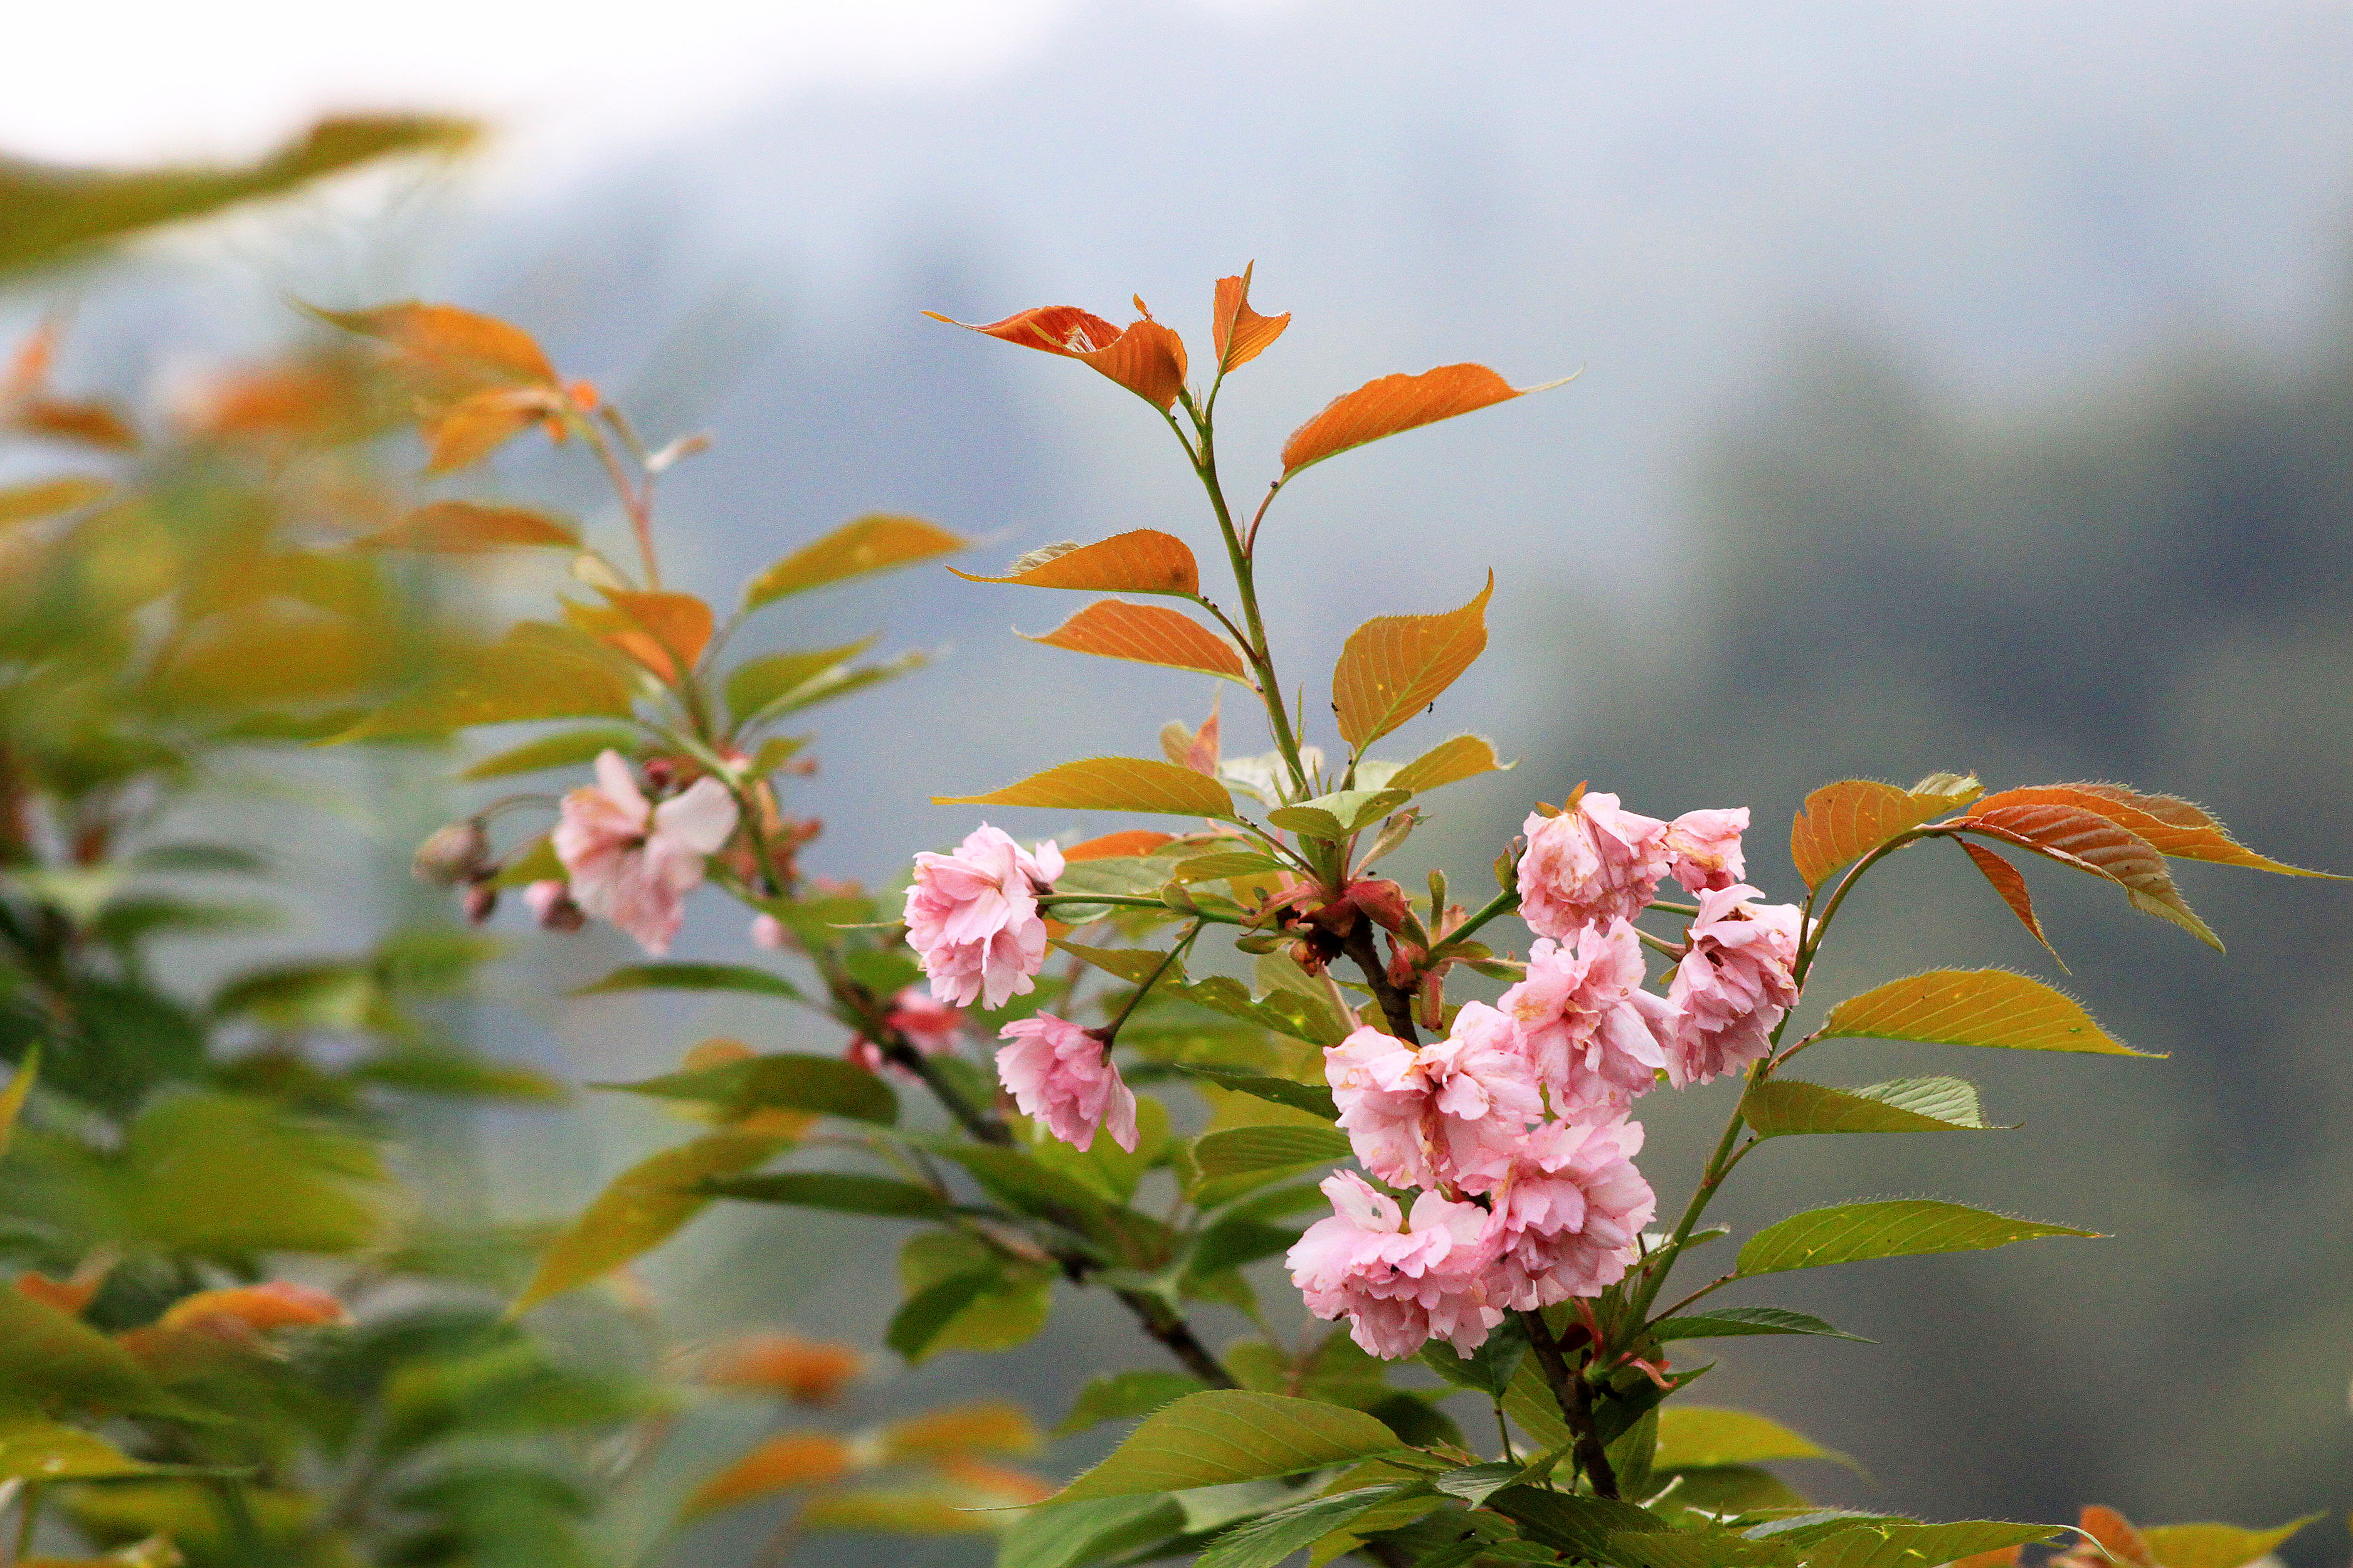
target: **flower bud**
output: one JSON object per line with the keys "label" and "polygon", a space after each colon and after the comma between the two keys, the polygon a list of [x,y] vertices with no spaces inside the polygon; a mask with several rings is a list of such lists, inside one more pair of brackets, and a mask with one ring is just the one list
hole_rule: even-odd
{"label": "flower bud", "polygon": [[490,844],[480,819],[469,819],[440,826],[417,847],[411,866],[417,879],[436,885],[451,886],[478,879],[489,868]]}
{"label": "flower bud", "polygon": [[586,922],[586,914],[571,897],[568,884],[561,880],[546,879],[533,882],[525,888],[523,898],[542,929],[569,933],[581,930]]}
{"label": "flower bud", "polygon": [[495,910],[499,898],[499,889],[487,882],[478,882],[467,888],[461,902],[462,912],[468,923],[478,926],[486,923]]}

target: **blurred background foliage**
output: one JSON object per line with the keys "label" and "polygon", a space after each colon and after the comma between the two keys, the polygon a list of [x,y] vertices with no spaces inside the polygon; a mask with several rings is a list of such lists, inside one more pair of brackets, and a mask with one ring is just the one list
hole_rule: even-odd
{"label": "blurred background foliage", "polygon": [[[1140,276],[1157,312],[1198,333],[1197,280],[1258,259],[1257,297],[1296,324],[1231,424],[1264,452],[1332,391],[1381,371],[1473,356],[1523,383],[1585,365],[1581,382],[1489,418],[1414,435],[1324,482],[1270,543],[1305,659],[1368,613],[1458,604],[1488,561],[1501,565],[1494,649],[1434,720],[1493,731],[1518,771],[1464,787],[1417,846],[1453,863],[1583,777],[1653,813],[1746,800],[1767,845],[1809,786],[1833,776],[2118,777],[2193,796],[2285,859],[2347,870],[2353,362],[2346,221],[2353,166],[2353,25],[2333,5],[2116,4],[1948,12],[1852,4],[1558,17],[1547,7],[1301,6],[1244,20],[1179,6],[1081,9],[1021,60],[947,87],[795,97],[561,180],[384,174],[66,281],[0,297],[12,342],[69,299],[58,385],[173,388],[191,355],[232,362],[293,338],[285,294],[335,307],[424,293],[506,314],[665,427],[717,426],[722,443],[669,491],[687,585],[714,591],[776,555],[790,518],[905,510],[1017,552],[1124,526],[1190,527],[1148,424],[1031,356],[970,356],[915,309],[980,320],[1044,298],[1107,308]],[[1873,1479],[1808,1478],[1821,1495],[1934,1516],[2068,1517],[2091,1500],[2146,1519],[2277,1520],[2341,1502],[2353,1456],[2344,1043],[2348,948],[2331,893],[2212,872],[2187,887],[2233,951],[2218,962],[2047,877],[2034,879],[2045,921],[2105,1024],[2164,1063],[2085,1062],[2036,1081],[1978,1063],[1991,1112],[2029,1125],[2003,1148],[1809,1149],[1725,1212],[1741,1226],[1844,1196],[1957,1193],[2116,1233],[2097,1247],[1878,1265],[1790,1301],[1882,1342],[1831,1362],[1806,1346],[1727,1354],[1710,1398],[1770,1411],[1867,1463]],[[1145,751],[1160,721],[1205,709],[1195,681],[1093,671],[1005,637],[1001,600],[923,585],[825,609],[842,642],[877,628],[955,646],[923,677],[840,709],[806,801],[831,822],[811,868],[886,882],[910,849],[955,834],[922,795],[1016,777],[1039,752]],[[237,830],[276,854],[286,928],[140,944],[169,1016],[187,1094],[292,1102],[222,1075],[258,1047],[202,1010],[230,971],[323,951],[351,960],[425,913],[400,868],[409,845],[453,811],[428,763],[287,753],[276,792],[182,798],[183,838]],[[299,1104],[304,1129],[374,1127],[426,1210],[478,1237],[564,1215],[679,1127],[641,1104],[478,1107],[344,1082],[345,1105]],[[826,1050],[738,1003],[554,998],[624,956],[617,940],[512,936],[464,995],[399,999],[487,1060],[567,1082],[653,1074],[705,1034]],[[683,1339],[790,1325],[879,1346],[894,1261],[851,1247],[860,1221],[731,1212],[646,1265]],[[1837,994],[1939,955],[2058,974],[1954,858],[1898,864],[1871,892],[1876,930],[1822,980]],[[1050,1425],[1098,1366],[1134,1363],[1132,1325],[1073,1297],[1053,1338],[992,1359],[948,1354],[846,1397],[861,1422],[913,1402],[1008,1394]],[[624,1299],[582,1293],[531,1320],[534,1335],[603,1375],[648,1364]],[[675,1496],[772,1423],[761,1405],[698,1409],[674,1429]],[[495,460],[495,481],[617,527],[590,488],[520,448]],[[1646,1164],[1663,1183],[1695,1162],[1720,1106],[1655,1120]],[[775,1521],[748,1508],[692,1537],[697,1559],[745,1559]],[[974,1562],[985,1546],[844,1544],[839,1562]],[[388,1052],[390,1037],[320,1033],[322,1077]],[[979,692],[1033,703],[1023,733],[970,731]],[[688,956],[739,953],[733,922],[688,928]],[[2343,1559],[2344,1537],[2316,1529],[2284,1550],[2299,1564]],[[23,1260],[71,1272],[74,1242],[25,1238]],[[1050,1449],[1058,1469],[1092,1458],[1102,1434]],[[1757,879],[1782,897],[1795,879],[1761,851]],[[490,574],[456,591],[498,604],[511,585]],[[52,447],[3,482],[58,472]],[[1121,826],[1034,819],[1018,833]]]}

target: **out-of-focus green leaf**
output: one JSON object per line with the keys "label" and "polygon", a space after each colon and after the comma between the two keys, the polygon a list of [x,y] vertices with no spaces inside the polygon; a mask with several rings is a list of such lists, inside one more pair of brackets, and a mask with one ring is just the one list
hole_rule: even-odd
{"label": "out-of-focus green leaf", "polygon": [[263,1100],[226,1094],[188,1094],[159,1100],[141,1111],[125,1132],[115,1197],[131,1238],[167,1251],[231,1260],[268,1252],[343,1253],[369,1245],[381,1232],[384,1168],[375,1145],[363,1140],[302,1121]]}
{"label": "out-of-focus green leaf", "polygon": [[54,1307],[11,1289],[0,1290],[0,1386],[12,1395],[79,1406],[174,1413],[185,1408],[158,1384],[154,1377],[111,1339]]}
{"label": "out-of-focus green leaf", "polygon": [[94,1434],[54,1421],[21,1397],[0,1394],[0,1479],[35,1482],[134,1476],[153,1473],[154,1467],[130,1459],[112,1445]]}
{"label": "out-of-focus green leaf", "polygon": [[499,643],[473,651],[417,691],[383,705],[353,727],[332,737],[332,744],[364,740],[438,737],[476,725],[574,718],[627,718],[632,710],[632,685],[595,641],[572,628],[525,621],[510,629]]}
{"label": "out-of-focus green leaf", "polygon": [[1087,1568],[1176,1536],[1185,1528],[1186,1513],[1178,1500],[1158,1495],[1048,1503],[1026,1510],[1000,1541],[995,1568]]}
{"label": "out-of-focus green leaf", "polygon": [[1826,1459],[1852,1465],[1846,1456],[1826,1449],[1768,1417],[1741,1410],[1673,1404],[1661,1410],[1655,1468],[1664,1470],[1750,1464],[1788,1459]]}
{"label": "out-of-focus green leaf", "polygon": [[855,519],[773,564],[745,586],[744,607],[751,610],[787,595],[876,572],[936,558],[965,549],[969,542],[917,518],[889,514],[871,514]]}
{"label": "out-of-focus green leaf", "polygon": [[491,885],[502,889],[523,886],[541,880],[568,881],[567,873],[553,847],[551,836],[543,834],[533,839],[491,880]]}
{"label": "out-of-focus green leaf", "polygon": [[722,1131],[653,1155],[621,1173],[545,1251],[532,1280],[510,1310],[517,1314],[622,1266],[665,1242],[712,1200],[701,1184],[710,1178],[737,1174],[773,1157],[791,1142],[775,1135]]}
{"label": "out-of-focus green leaf", "polygon": [[1737,1270],[1743,1277],[1873,1258],[1984,1249],[2025,1240],[2063,1236],[2094,1237],[2100,1233],[2016,1218],[1957,1205],[1926,1200],[1897,1200],[1838,1205],[1802,1213],[1768,1226],[1747,1240],[1739,1253]]}
{"label": "out-of-focus green leaf", "polygon": [[888,1125],[897,1121],[897,1095],[873,1074],[837,1058],[792,1053],[776,1053],[631,1083],[592,1083],[589,1087],[715,1105],[733,1116],[767,1109],[799,1110]]}
{"label": "out-of-focus green leaf", "polygon": [[2271,1530],[2253,1530],[2221,1523],[2192,1523],[2145,1528],[2142,1532],[2153,1560],[2168,1568],[2242,1568],[2266,1555],[2299,1531],[2326,1517],[2316,1512]]}
{"label": "out-of-focus green leaf", "polygon": [[633,754],[638,743],[635,732],[614,725],[571,730],[538,738],[483,758],[463,770],[459,776],[466,781],[479,781],[588,763],[607,749],[627,756]]}
{"label": "out-of-focus green leaf", "polygon": [[564,1084],[533,1068],[498,1062],[461,1049],[411,1045],[383,1052],[356,1063],[348,1071],[353,1079],[409,1092],[458,1098],[541,1104],[560,1103],[566,1096]]}
{"label": "out-of-focus green leaf", "polygon": [[1104,1422],[1146,1415],[1178,1398],[1202,1391],[1204,1386],[1198,1379],[1177,1373],[1151,1370],[1133,1370],[1100,1376],[1089,1382],[1080,1392],[1069,1415],[1052,1432],[1058,1437],[1084,1430]]}
{"label": "out-of-focus green leaf", "polygon": [[1147,1494],[1282,1477],[1400,1451],[1404,1446],[1389,1428],[1362,1412],[1309,1400],[1241,1391],[1214,1390],[1181,1398],[1147,1418],[1116,1450],[1064,1488],[1057,1500]]}
{"label": "out-of-focus green leaf", "polygon": [[911,1237],[901,1251],[898,1268],[907,1297],[885,1336],[890,1346],[913,1362],[946,1350],[992,1351],[1007,1349],[1035,1336],[1050,1317],[1052,1270],[1043,1266],[1010,1261],[973,1237],[957,1232],[932,1231]]}
{"label": "out-of-focus green leaf", "polygon": [[747,965],[692,963],[653,963],[622,966],[593,983],[574,989],[569,994],[576,996],[635,990],[735,991],[791,1000],[803,1000],[801,992],[786,979],[770,972]]}
{"label": "out-of-focus green leaf", "polygon": [[24,1105],[37,1079],[40,1049],[37,1043],[31,1047],[12,1073],[5,1089],[0,1089],[0,1156],[6,1153]]}
{"label": "out-of-focus green leaf", "polygon": [[1029,1152],[1041,1166],[1071,1178],[1108,1202],[1124,1205],[1133,1198],[1145,1173],[1160,1159],[1169,1142],[1169,1118],[1165,1107],[1148,1095],[1136,1098],[1137,1143],[1134,1152],[1123,1150],[1107,1132],[1098,1132],[1088,1151],[1080,1150],[1033,1129]]}
{"label": "out-of-focus green leaf", "polygon": [[472,139],[472,127],[450,120],[381,117],[329,119],[255,165],[241,169],[201,168],[121,173],[61,168],[8,160],[0,162],[0,277],[79,255],[103,242],[157,226],[206,214],[238,202],[282,193],[327,174],[390,155],[456,149]]}
{"label": "out-of-focus green leaf", "polygon": [[702,1182],[700,1191],[715,1197],[885,1217],[945,1220],[953,1213],[948,1202],[928,1189],[911,1183],[871,1175],[825,1172],[791,1172],[770,1174],[716,1178]]}

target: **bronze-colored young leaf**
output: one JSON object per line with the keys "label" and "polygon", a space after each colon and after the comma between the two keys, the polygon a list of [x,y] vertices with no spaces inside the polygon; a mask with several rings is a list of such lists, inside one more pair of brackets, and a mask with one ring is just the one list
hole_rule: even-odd
{"label": "bronze-colored young leaf", "polygon": [[385,342],[393,350],[403,370],[424,385],[429,397],[451,402],[488,387],[527,385],[554,387],[558,380],[554,369],[531,334],[508,321],[451,305],[408,300],[363,310],[314,312],[324,321]]}
{"label": "bronze-colored young leaf", "polygon": [[1524,388],[1513,388],[1490,368],[1473,363],[1458,363],[1415,374],[1399,374],[1380,377],[1336,399],[1290,436],[1281,453],[1284,477],[1339,453],[1387,437],[1564,384],[1558,381]]}
{"label": "bronze-colored young leaf", "polygon": [[332,743],[394,736],[440,735],[475,725],[562,718],[628,717],[632,693],[624,678],[598,653],[594,643],[566,627],[526,621],[510,629],[500,643],[480,648],[420,690],[385,705],[356,725],[332,737]]}
{"label": "bronze-colored young leaf", "polygon": [[681,1514],[690,1519],[744,1503],[838,1481],[849,1472],[855,1460],[849,1444],[838,1435],[819,1430],[790,1430],[772,1435],[699,1485],[681,1506]]}
{"label": "bronze-colored young leaf", "polygon": [[2166,856],[2284,874],[2344,879],[2333,874],[2292,866],[2257,853],[2238,843],[2216,818],[2195,804],[2173,795],[2146,794],[2120,785],[2099,783],[2082,783],[2003,792],[2003,798],[2021,803],[2046,798],[2081,805],[2109,817],[2145,838]]}
{"label": "bronze-colored young leaf", "polygon": [[694,595],[676,592],[647,593],[607,591],[608,601],[650,638],[663,659],[649,658],[634,645],[628,650],[660,674],[666,666],[673,680],[696,667],[714,631],[714,618],[709,605]]}
{"label": "bronze-colored young leaf", "polygon": [[513,547],[547,546],[578,548],[579,537],[575,528],[541,512],[522,508],[491,506],[459,500],[444,500],[417,509],[392,527],[355,542],[364,547],[452,553],[472,553]]}
{"label": "bronze-colored young leaf", "polygon": [[1221,785],[1198,773],[1161,761],[1126,757],[1098,757],[1061,764],[988,794],[960,797],[932,797],[934,805],[960,804],[1030,806],[1072,810],[1133,811],[1231,819],[1232,799]]}
{"label": "bronze-colored young leaf", "polygon": [[1086,860],[1134,858],[1154,854],[1163,847],[1175,841],[1171,835],[1145,829],[1128,829],[1100,836],[1072,846],[1062,851],[1066,863]]}
{"label": "bronze-colored young leaf", "polygon": [[2067,967],[2046,935],[2032,905],[2028,887],[2021,873],[2005,857],[1981,846],[1956,839],[1967,856],[2030,933],[2041,943],[2065,973]]}
{"label": "bronze-colored young leaf", "polygon": [[1791,849],[1793,862],[1809,889],[1817,888],[1840,868],[1883,846],[1902,832],[1967,805],[1982,791],[1975,779],[1946,774],[1933,776],[1908,791],[1873,781],[1845,779],[1811,792],[1792,825]]}
{"label": "bronze-colored young leaf", "polygon": [[2027,849],[2118,883],[2134,907],[2174,922],[2220,952],[2223,944],[2182,899],[2155,846],[2111,815],[2120,807],[2098,812],[2081,803],[2050,796],[2065,792],[2010,790],[1976,802],[1963,818],[1966,828]]}
{"label": "bronze-colored young leaf", "polygon": [[532,386],[492,386],[468,394],[426,415],[420,423],[428,450],[427,473],[447,474],[466,468],[486,458],[506,441],[560,412],[561,395],[544,387]]}
{"label": "bronze-colored young leaf", "polygon": [[765,1134],[718,1131],[654,1155],[621,1173],[543,1253],[533,1277],[510,1310],[517,1314],[613,1270],[661,1245],[712,1200],[697,1187],[703,1179],[741,1173],[768,1160],[788,1145],[788,1140]]}
{"label": "bronze-colored young leaf", "polygon": [[456,121],[404,117],[356,117],[322,120],[300,137],[255,164],[241,168],[186,167],[122,173],[48,166],[0,159],[0,275],[64,258],[96,245],[164,224],[205,215],[236,203],[284,192],[322,176],[390,155],[457,149],[472,138],[472,128]]}
{"label": "bronze-colored young leaf", "polygon": [[1400,768],[1382,787],[1419,794],[1492,771],[1503,771],[1517,764],[1503,764],[1492,742],[1480,735],[1465,734],[1451,738]]}
{"label": "bronze-colored young leaf", "polygon": [[84,476],[69,476],[0,489],[0,528],[74,511],[103,499],[114,489],[110,480]]}
{"label": "bronze-colored young leaf", "polygon": [[1187,369],[1187,354],[1179,335],[1145,314],[1124,330],[1076,306],[1037,307],[989,324],[965,323],[933,310],[923,312],[928,318],[1057,355],[1079,360],[1165,411],[1172,405],[1182,388]]}
{"label": "bronze-colored young leaf", "polygon": [[1090,605],[1051,632],[1038,636],[1019,634],[1029,640],[1068,650],[1200,672],[1250,685],[1248,668],[1240,652],[1228,641],[1176,609],[1152,605],[1135,605],[1118,600],[1102,600]]}
{"label": "bronze-colored young leaf", "polygon": [[1398,1451],[1406,1446],[1381,1422],[1364,1413],[1311,1400],[1230,1390],[1214,1390],[1180,1398],[1152,1415],[1110,1455],[1058,1493],[1057,1500],[1140,1495],[1286,1476]]}
{"label": "bronze-colored young leaf", "polygon": [[1884,1258],[1985,1249],[2025,1240],[2055,1237],[2095,1237],[2099,1233],[2026,1220],[1953,1204],[1926,1200],[1895,1200],[1842,1205],[1802,1213],[1759,1230],[1741,1249],[1736,1267],[1742,1277]]}
{"label": "bronze-colored young leaf", "polygon": [[1432,702],[1476,660],[1487,644],[1484,610],[1494,586],[1492,571],[1482,590],[1464,606],[1440,615],[1381,616],[1364,624],[1349,636],[1334,675],[1334,701],[1342,735],[1356,752],[1398,727]]}
{"label": "bronze-colored young leaf", "polygon": [[1023,557],[1006,576],[983,576],[949,568],[955,574],[971,582],[1094,591],[1157,594],[1197,597],[1200,584],[1197,561],[1188,547],[1175,536],[1151,530],[1135,530],[1086,545],[1051,546]]}
{"label": "bronze-colored young leaf", "polygon": [[744,607],[749,611],[776,599],[875,572],[890,570],[966,549],[968,541],[918,518],[892,514],[871,514],[855,519],[771,565],[745,586]]}
{"label": "bronze-colored young leaf", "polygon": [[1989,1047],[2141,1056],[2105,1033],[2079,1004],[2032,977],[2005,970],[1935,970],[1892,982],[1834,1006],[1817,1037],[1863,1037]]}
{"label": "bronze-colored young leaf", "polygon": [[1240,276],[1219,279],[1214,287],[1212,324],[1213,342],[1221,375],[1255,358],[1281,336],[1292,317],[1287,312],[1278,316],[1265,316],[1251,309],[1248,298],[1254,262]]}

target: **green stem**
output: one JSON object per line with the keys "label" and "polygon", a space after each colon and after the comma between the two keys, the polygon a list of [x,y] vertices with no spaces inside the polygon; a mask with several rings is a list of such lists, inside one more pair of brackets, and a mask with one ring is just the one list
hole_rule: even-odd
{"label": "green stem", "polygon": [[1158,910],[1170,913],[1187,913],[1202,921],[1246,928],[1254,922],[1240,915],[1206,910],[1176,910],[1161,899],[1130,895],[1071,892],[1039,894],[1036,900],[1042,909],[1067,905],[1097,905]]}
{"label": "green stem", "polygon": [[1463,923],[1446,934],[1419,967],[1423,967],[1441,955],[1447,947],[1467,940],[1486,924],[1504,914],[1517,910],[1521,896],[1515,888],[1503,890],[1486,904],[1468,917]]}
{"label": "green stem", "polygon": [[1204,919],[1197,921],[1192,928],[1162,959],[1148,976],[1136,987],[1103,1036],[1103,1049],[1108,1056],[1119,1033],[1153,987],[1185,954],[1209,921]]}
{"label": "green stem", "polygon": [[[1697,1226],[1721,1184],[1737,1160],[1736,1146],[1744,1122],[1739,1104],[1736,1105],[1701,1177],[1662,1252],[1666,1255],[1654,1272],[1649,1272],[1630,1304],[1628,1320],[1639,1323],[1647,1321],[1651,1309],[1680,1256],[1681,1249]],[[1763,1079],[1770,1058],[1753,1066],[1748,1080],[1752,1085]]]}

